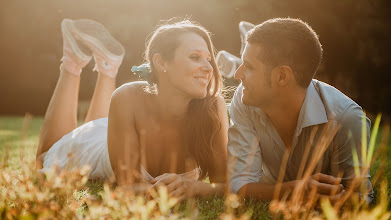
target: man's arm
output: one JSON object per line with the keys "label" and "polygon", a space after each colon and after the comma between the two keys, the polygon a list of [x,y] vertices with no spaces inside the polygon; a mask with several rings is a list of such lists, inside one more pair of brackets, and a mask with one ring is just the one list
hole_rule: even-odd
{"label": "man's arm", "polygon": [[275,195],[276,190],[279,190],[278,198],[282,198],[288,196],[297,188],[301,190],[304,195],[310,195],[310,192],[314,190],[319,196],[324,197],[328,197],[332,201],[336,201],[342,197],[345,192],[341,183],[341,178],[337,178],[332,176],[320,173],[312,175],[309,179],[303,180],[297,180],[285,182],[279,185],[277,184],[251,183],[244,186],[239,190],[238,194],[245,197],[251,197],[262,200],[267,201],[273,200]]}
{"label": "man's arm", "polygon": [[[365,135],[367,139],[367,145],[363,147],[367,149],[370,138],[370,120],[366,117],[361,108],[357,105],[351,105],[344,113],[341,117],[339,121],[340,127],[333,142],[333,150],[331,156],[331,170],[330,168],[331,175],[337,176],[339,172],[343,171],[344,172],[342,180],[343,185],[348,188],[355,177],[354,168],[353,156],[352,152],[354,147],[358,155],[360,169],[363,168],[362,155],[361,153],[363,144],[362,141],[362,135]],[[359,178],[366,182],[366,184],[369,190],[369,194],[367,200],[369,203],[373,198],[373,193],[371,184],[370,179],[369,171]],[[366,134],[362,134],[362,117],[365,117]],[[356,191],[360,190],[356,187]]]}
{"label": "man's arm", "polygon": [[241,102],[242,92],[243,86],[239,85],[231,102],[230,111],[230,116],[231,122],[228,134],[229,139],[227,157],[228,155],[228,184],[230,192],[237,193],[245,185],[252,183],[258,183],[263,175],[261,153],[259,142],[251,117],[251,110]]}
{"label": "man's arm", "polygon": [[297,185],[298,181],[288,181],[290,182],[285,182],[283,183],[279,186],[275,185],[260,183],[249,183],[240,188],[238,192],[238,195],[246,197],[251,197],[260,200],[267,201],[271,201],[274,197],[274,193],[278,186],[279,187],[280,187],[280,191],[279,196],[281,199],[281,196],[291,193],[296,185]]}
{"label": "man's arm", "polygon": [[[248,106],[245,106],[241,101],[243,87],[240,85],[235,93],[231,103],[230,110],[231,125],[228,131],[229,140],[228,145],[228,182],[230,191],[246,197],[251,197],[262,200],[272,200],[276,185],[260,183],[261,179],[264,174],[262,168],[262,164],[261,151],[258,138],[256,132],[251,116],[252,113]],[[292,191],[295,181],[283,183],[281,186],[281,194]]]}

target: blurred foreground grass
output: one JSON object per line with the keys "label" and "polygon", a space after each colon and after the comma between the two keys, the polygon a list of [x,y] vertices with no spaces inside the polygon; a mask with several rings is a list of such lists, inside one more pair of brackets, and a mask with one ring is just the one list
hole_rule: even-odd
{"label": "blurred foreground grass", "polygon": [[[7,169],[16,170],[16,171],[21,170],[26,161],[34,161],[38,143],[39,133],[43,121],[43,117],[32,117],[31,120],[25,120],[25,117],[8,117],[0,116],[0,161],[7,161]],[[194,215],[193,211],[198,210],[197,217],[201,219],[216,219],[225,211],[225,198],[221,197],[214,197],[212,198],[200,198],[195,200],[191,205],[187,204],[183,204],[177,207],[177,211],[181,213],[183,217]],[[248,201],[245,206],[241,207],[238,216],[250,210],[257,219],[271,219],[271,215],[269,212],[268,203],[257,202],[253,201]],[[88,189],[87,193],[94,196],[100,196],[104,189],[102,182],[96,181],[88,181],[87,184]],[[23,162],[21,159],[22,155],[24,158]],[[85,193],[83,190],[80,194]],[[193,209],[195,205],[197,209]]]}
{"label": "blurred foreground grass", "polygon": [[[0,117],[0,159],[3,163],[6,162],[6,167],[0,167],[3,169],[18,171],[22,172],[23,166],[34,161],[38,142],[39,131],[43,120],[41,117],[28,117]],[[217,197],[212,198],[200,198],[175,207],[175,212],[180,213],[180,217],[192,218],[193,215],[200,219],[215,219],[219,217],[227,216],[223,213],[227,213],[227,207],[226,203],[229,198]],[[376,159],[371,169],[372,179],[378,179],[374,185],[375,195],[374,207],[378,202],[380,190],[380,181],[385,180],[391,184],[391,156],[390,141],[391,137],[387,137],[388,141],[385,141],[386,145],[381,147],[381,139],[385,137],[382,133],[383,129],[380,129],[375,150],[375,155]],[[269,210],[269,203],[258,202],[252,200],[234,208],[234,211],[228,209],[228,212],[236,216],[242,216],[243,214],[250,213],[253,219],[271,219],[272,215]],[[87,182],[87,190],[79,191],[77,197],[81,197],[87,194],[100,197],[104,190],[102,182],[92,181]],[[390,198],[391,192],[391,186],[388,186],[386,193],[386,197]],[[194,213],[196,209],[197,214]]]}

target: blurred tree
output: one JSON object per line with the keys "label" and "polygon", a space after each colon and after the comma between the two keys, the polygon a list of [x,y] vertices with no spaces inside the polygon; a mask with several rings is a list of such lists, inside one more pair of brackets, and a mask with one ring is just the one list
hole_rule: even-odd
{"label": "blurred tree", "polygon": [[[225,50],[239,57],[240,43],[238,23],[243,20],[258,24],[270,18],[279,17],[288,17],[299,18],[309,23],[319,35],[324,48],[324,60],[316,77],[333,85],[351,97],[368,111],[373,113],[382,112],[391,116],[391,78],[387,66],[391,58],[390,27],[390,2],[385,0],[346,0],[338,1],[304,0],[299,2],[284,0],[279,1],[267,0],[202,0],[198,1],[184,0],[167,0],[163,1],[151,0],[133,0],[129,1],[117,0],[54,1],[44,0],[27,1],[19,0],[2,0],[0,4],[0,114],[22,114],[29,112],[36,114],[44,114],[58,77],[58,68],[62,54],[62,39],[60,25],[63,18],[90,18],[103,23],[120,42],[124,44],[126,51],[124,62],[120,69],[117,79],[118,84],[136,80],[130,72],[131,65],[141,64],[146,40],[156,26],[173,17],[188,18],[199,22],[213,33],[212,39],[217,50]],[[96,74],[92,72],[93,62],[83,72],[81,82],[80,99],[89,100],[93,90]]]}

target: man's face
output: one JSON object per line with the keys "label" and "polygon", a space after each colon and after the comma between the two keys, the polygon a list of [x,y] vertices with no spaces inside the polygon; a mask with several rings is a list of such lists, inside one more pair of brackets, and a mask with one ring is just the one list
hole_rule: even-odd
{"label": "man's face", "polygon": [[240,65],[235,74],[235,78],[242,80],[243,89],[242,102],[246,105],[258,107],[262,108],[261,107],[271,103],[272,100],[275,93],[272,87],[271,78],[271,74],[272,68],[271,68],[264,64],[259,60],[259,55],[263,52],[260,46],[256,44],[251,44],[247,43],[244,50],[242,57],[243,64]]}

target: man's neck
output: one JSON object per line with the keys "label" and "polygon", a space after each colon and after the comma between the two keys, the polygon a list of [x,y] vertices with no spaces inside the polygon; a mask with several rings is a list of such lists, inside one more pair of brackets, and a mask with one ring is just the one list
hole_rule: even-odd
{"label": "man's neck", "polygon": [[292,145],[293,139],[294,134],[297,126],[299,114],[305,98],[306,90],[298,90],[295,92],[290,92],[283,96],[281,96],[282,98],[271,105],[267,107],[262,107],[262,110],[268,115],[277,131],[288,149],[290,149]]}

